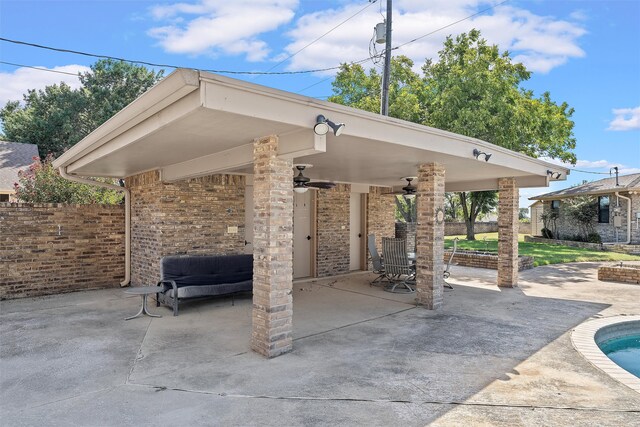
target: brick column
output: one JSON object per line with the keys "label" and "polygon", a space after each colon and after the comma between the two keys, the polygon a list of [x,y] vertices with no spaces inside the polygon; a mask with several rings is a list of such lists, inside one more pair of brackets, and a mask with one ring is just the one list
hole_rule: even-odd
{"label": "brick column", "polygon": [[278,140],[276,135],[255,140],[254,145],[254,235],[253,240],[254,252],[252,333],[251,346],[254,351],[270,358],[292,350],[292,294],[293,254],[293,180],[292,159],[281,159],[277,157]]}
{"label": "brick column", "polygon": [[518,233],[519,223],[518,219],[519,197],[519,192],[517,187],[515,178],[503,178],[498,180],[499,188],[498,221],[498,286],[503,287],[517,287],[518,277]]}
{"label": "brick column", "polygon": [[[420,165],[418,172],[417,195],[416,258],[416,302],[428,309],[436,309],[442,306],[443,301],[444,243],[444,223],[445,171],[442,165],[434,163]],[[438,212],[442,212],[440,222],[438,216]]]}

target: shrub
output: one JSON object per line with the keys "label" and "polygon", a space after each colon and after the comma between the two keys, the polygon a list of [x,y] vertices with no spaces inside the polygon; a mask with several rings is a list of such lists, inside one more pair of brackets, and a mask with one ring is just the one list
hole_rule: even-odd
{"label": "shrub", "polygon": [[587,237],[586,241],[590,243],[598,243],[598,244],[602,243],[602,241],[601,236],[597,233],[589,233]]}
{"label": "shrub", "polygon": [[553,232],[547,228],[546,227],[541,230],[542,237],[549,239],[553,239],[554,237]]}

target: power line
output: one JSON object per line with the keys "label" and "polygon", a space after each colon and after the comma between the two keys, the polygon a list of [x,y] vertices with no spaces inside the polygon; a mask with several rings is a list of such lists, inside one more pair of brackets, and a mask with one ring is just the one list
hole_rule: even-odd
{"label": "power line", "polygon": [[[153,67],[168,68],[188,68],[201,71],[221,74],[248,75],[285,75],[306,74],[329,71],[339,69],[342,65],[336,66],[309,70],[291,71],[272,72],[260,71],[240,71],[212,69],[203,69],[191,67],[187,67],[170,64],[156,63],[147,61],[126,59],[118,57],[60,48],[0,37],[0,41],[33,47],[41,49],[73,54],[102,59],[107,59],[145,65]],[[352,64],[357,64],[365,62],[369,60],[368,58],[358,61],[352,62]]]}
{"label": "power line", "polygon": [[4,64],[14,66],[20,67],[29,68],[41,71],[45,71],[55,73],[69,75],[78,77],[78,73],[74,73],[56,70],[43,68],[32,66],[14,63],[4,61],[0,61],[0,64]]}
{"label": "power line", "polygon": [[309,43],[297,51],[290,55],[267,70],[266,71],[267,73],[282,64],[295,56],[303,50],[315,43],[330,33],[361,13],[368,8],[374,4],[378,0],[374,0],[369,3],[363,8],[326,32]]}

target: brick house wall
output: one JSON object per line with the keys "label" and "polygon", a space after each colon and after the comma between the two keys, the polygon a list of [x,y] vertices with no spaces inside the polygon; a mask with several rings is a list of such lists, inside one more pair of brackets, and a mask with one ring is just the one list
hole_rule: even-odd
{"label": "brick house wall", "polygon": [[382,248],[382,237],[395,237],[395,204],[393,196],[383,195],[390,190],[384,187],[370,187],[367,199],[367,226],[368,234],[375,234],[376,238],[376,245],[380,253]]}
{"label": "brick house wall", "polygon": [[[163,256],[182,254],[235,254],[244,252],[244,203],[245,177],[234,175],[213,175],[171,183],[161,183],[158,171],[150,171],[126,179],[126,186],[131,190],[132,285],[136,286],[152,284],[160,278],[160,261]],[[238,233],[234,234],[227,233],[227,226],[238,226]]]}
{"label": "brick house wall", "polygon": [[316,269],[317,277],[325,277],[349,272],[350,262],[350,204],[351,184],[339,184],[332,189],[317,191],[316,199],[317,211],[317,246]]}
{"label": "brick house wall", "polygon": [[0,203],[0,299],[28,297],[99,288],[119,287],[124,277],[124,205],[87,205]]}
{"label": "brick house wall", "polygon": [[[568,239],[580,233],[580,228],[573,219],[567,215],[566,204],[566,199],[560,199],[559,218],[557,221],[557,231],[561,239]],[[597,217],[593,224],[594,224],[595,231],[601,236],[603,243],[612,243],[616,242],[616,228],[613,224],[614,218],[613,210],[616,205],[616,198],[615,194],[606,194],[602,196],[609,196],[610,200],[610,215],[608,223],[598,223]],[[631,212],[632,217],[631,226],[631,244],[640,244],[640,230],[636,225],[635,213],[640,212],[640,194],[626,194],[625,192],[624,196],[631,198],[632,207]],[[626,241],[627,233],[627,200],[620,198],[620,202],[622,221],[622,227],[617,228],[618,232],[618,241]],[[543,203],[543,212],[546,213],[551,209],[551,198]]]}

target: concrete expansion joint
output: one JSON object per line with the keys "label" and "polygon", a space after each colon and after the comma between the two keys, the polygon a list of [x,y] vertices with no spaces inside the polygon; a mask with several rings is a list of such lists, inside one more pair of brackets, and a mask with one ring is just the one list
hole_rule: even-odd
{"label": "concrete expansion joint", "polygon": [[258,394],[243,394],[197,390],[142,384],[130,384],[133,385],[153,389],[157,392],[165,391],[169,390],[179,392],[210,395],[226,398],[253,399],[302,401],[352,402],[375,403],[390,403],[413,404],[423,405],[428,404],[457,406],[480,407],[517,408],[552,410],[585,411],[613,413],[636,413],[640,414],[640,409],[616,408],[608,408],[581,406],[510,404],[495,403],[491,402],[425,399],[427,400],[395,399],[391,398],[385,399],[373,399],[354,397],[330,397],[308,396],[278,396]]}

